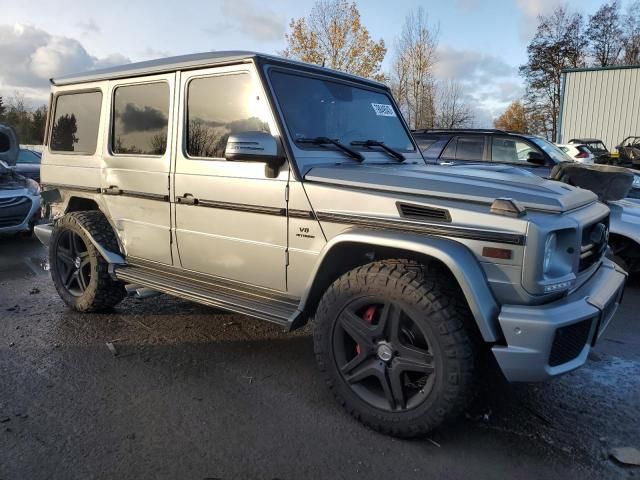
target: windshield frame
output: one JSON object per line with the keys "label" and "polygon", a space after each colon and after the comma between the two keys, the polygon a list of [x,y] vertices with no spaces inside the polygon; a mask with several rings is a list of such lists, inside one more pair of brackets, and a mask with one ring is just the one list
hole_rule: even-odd
{"label": "windshield frame", "polygon": [[[286,149],[301,178],[313,167],[341,164],[353,165],[353,161],[337,148],[304,144],[297,144],[291,136],[291,132],[281,108],[280,101],[271,80],[271,72],[277,72],[320,80],[329,81],[372,92],[385,95],[394,109],[412,147],[412,151],[403,152],[407,159],[406,164],[412,164],[416,162],[424,164],[424,160],[407,124],[389,88],[382,84],[368,82],[365,78],[360,81],[357,77],[329,70],[317,71],[320,67],[309,66],[311,68],[293,67],[272,62],[263,64],[259,69],[270,98],[271,107],[277,120]],[[370,149],[362,147],[351,147],[366,156],[363,163],[374,164],[399,164],[396,160],[390,158],[388,154],[381,149]]]}

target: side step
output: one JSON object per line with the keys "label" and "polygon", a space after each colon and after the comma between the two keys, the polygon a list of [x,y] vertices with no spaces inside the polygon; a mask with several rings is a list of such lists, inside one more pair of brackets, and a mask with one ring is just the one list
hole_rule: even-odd
{"label": "side step", "polygon": [[299,314],[299,299],[286,296],[280,293],[257,287],[251,287],[238,283],[159,265],[152,264],[131,264],[124,266],[118,266],[115,270],[115,277],[122,281],[206,305],[266,320],[277,324],[288,330],[295,319]]}

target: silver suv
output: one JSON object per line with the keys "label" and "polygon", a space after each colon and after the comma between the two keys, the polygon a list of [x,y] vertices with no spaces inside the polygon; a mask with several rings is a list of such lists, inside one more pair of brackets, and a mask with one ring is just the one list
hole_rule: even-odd
{"label": "silver suv", "polygon": [[327,69],[251,52],[212,52],[134,64],[54,79],[42,166],[43,196],[51,223],[37,227],[37,234],[50,248],[51,275],[62,300],[82,313],[108,309],[124,299],[127,283],[260,318],[292,331],[313,318],[315,353],[320,368],[339,403],[364,424],[396,436],[422,435],[461,411],[469,399],[474,377],[488,368],[480,354],[490,351],[509,381],[540,381],[579,367],[612,318],[620,300],[626,275],[603,255],[607,247],[609,210],[591,192],[538,178],[487,171],[459,171],[426,165],[386,85]]}

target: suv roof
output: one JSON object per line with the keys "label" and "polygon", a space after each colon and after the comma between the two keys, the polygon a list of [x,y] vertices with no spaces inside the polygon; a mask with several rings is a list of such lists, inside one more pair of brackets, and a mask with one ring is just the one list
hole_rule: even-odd
{"label": "suv roof", "polygon": [[569,140],[568,143],[604,143],[602,140],[594,138],[576,138]]}
{"label": "suv roof", "polygon": [[276,56],[249,51],[216,51],[191,54],[164,58],[132,63],[85,72],[77,73],[50,79],[51,83],[57,86],[139,76],[152,74],[163,73],[179,70],[185,70],[232,63],[241,63],[257,59],[262,59],[274,63],[305,68],[305,69],[326,72],[363,83],[368,83],[378,88],[382,87],[386,89],[389,88],[382,83],[376,81],[337,71],[323,67]]}
{"label": "suv roof", "polygon": [[428,128],[424,129],[416,129],[412,130],[412,133],[419,134],[423,134],[432,133],[436,134],[443,133],[459,133],[463,132],[474,133],[493,133],[508,134],[512,134],[525,135],[520,132],[514,131],[510,131],[498,129],[486,129],[464,128]]}

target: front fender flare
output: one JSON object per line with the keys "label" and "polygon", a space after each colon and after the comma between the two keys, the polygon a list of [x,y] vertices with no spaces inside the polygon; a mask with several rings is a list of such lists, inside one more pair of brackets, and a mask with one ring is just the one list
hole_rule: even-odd
{"label": "front fender flare", "polygon": [[489,287],[485,274],[476,258],[466,246],[458,242],[445,238],[408,233],[389,232],[352,229],[331,239],[320,253],[319,258],[310,277],[300,303],[300,310],[304,309],[313,291],[315,280],[324,262],[331,261],[332,251],[338,246],[345,243],[356,244],[410,251],[439,260],[451,271],[460,286],[484,340],[488,342],[497,342],[502,336],[498,321],[499,307]]}

